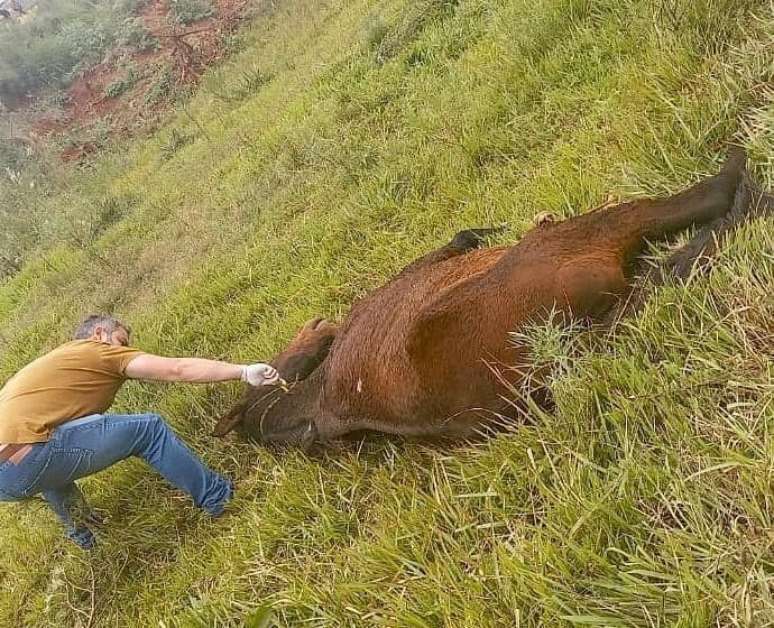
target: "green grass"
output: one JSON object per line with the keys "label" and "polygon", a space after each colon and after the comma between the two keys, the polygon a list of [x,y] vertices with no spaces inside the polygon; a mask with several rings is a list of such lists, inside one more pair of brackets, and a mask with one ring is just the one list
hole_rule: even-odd
{"label": "green grass", "polygon": [[[117,148],[86,169],[62,172],[36,201],[56,219],[60,240],[0,286],[0,379],[63,339],[84,312],[110,309],[133,323],[139,345],[149,351],[245,360],[271,357],[303,321],[318,314],[340,319],[354,300],[463,227],[507,222],[514,242],[541,210],[571,216],[603,201],[607,193],[630,195],[672,192],[716,170],[730,140],[747,146],[758,178],[771,188],[774,177],[774,91],[771,87],[774,16],[767,1],[713,0],[359,1],[286,0],[258,13],[240,48],[155,136]],[[232,403],[239,387],[128,384],[116,408],[160,411],[213,466],[236,477],[239,488],[232,515],[210,522],[139,463],[129,462],[83,482],[94,505],[111,513],[98,550],[88,557],[66,543],[51,516],[41,504],[5,505],[0,511],[0,616],[7,626],[258,626],[270,612],[278,625],[351,626],[764,626],[774,623],[772,527],[774,286],[774,221],[757,220],[746,226],[725,246],[711,274],[658,290],[641,315],[588,346],[551,327],[529,330],[539,354],[554,365],[555,412],[534,412],[531,423],[486,443],[439,449],[377,437],[331,448],[317,456],[272,451],[207,436],[217,415]],[[245,87],[245,77],[257,67],[269,80]]]}

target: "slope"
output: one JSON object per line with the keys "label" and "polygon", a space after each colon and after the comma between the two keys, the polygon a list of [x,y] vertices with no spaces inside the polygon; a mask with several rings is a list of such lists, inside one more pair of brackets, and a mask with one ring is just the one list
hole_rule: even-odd
{"label": "slope", "polygon": [[[290,0],[266,3],[243,50],[203,77],[198,93],[152,139],[121,144],[90,167],[67,170],[38,202],[56,217],[62,241],[0,286],[0,379],[65,338],[77,319],[90,310],[113,310],[133,324],[139,345],[150,351],[245,360],[269,357],[312,315],[340,318],[352,301],[412,259],[466,226],[508,222],[506,241],[517,239],[541,210],[570,216],[615,195],[671,192],[715,170],[729,140],[747,145],[759,179],[773,185],[772,5],[755,0],[501,0],[351,1]],[[228,406],[237,388],[127,385],[119,409],[160,411],[216,467],[235,475],[240,489],[232,515],[220,521],[205,520],[142,466],[132,461],[83,483],[93,503],[111,514],[98,551],[89,557],[68,546],[43,505],[17,504],[0,510],[0,616],[8,626],[199,626],[257,624],[269,605],[279,625],[495,626],[510,625],[698,626],[763,625],[774,620],[771,598],[772,338],[773,222],[758,220],[736,235],[709,276],[660,290],[637,321],[620,325],[597,349],[583,348],[551,326],[529,332],[537,353],[553,364],[557,409],[490,443],[441,450],[376,438],[309,457],[208,438],[214,417]]]}

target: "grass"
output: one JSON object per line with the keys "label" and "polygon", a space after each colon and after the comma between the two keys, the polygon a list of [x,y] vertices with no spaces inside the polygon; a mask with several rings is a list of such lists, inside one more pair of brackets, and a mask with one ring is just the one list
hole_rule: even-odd
{"label": "grass", "polygon": [[[116,147],[89,167],[60,173],[37,201],[57,217],[63,236],[0,286],[0,379],[65,338],[81,315],[110,309],[133,323],[139,345],[149,351],[245,360],[270,357],[304,320],[318,314],[341,319],[352,302],[416,257],[466,226],[508,222],[506,241],[515,241],[541,210],[568,216],[600,203],[607,193],[630,195],[672,192],[716,170],[729,140],[747,145],[758,178],[771,188],[774,175],[774,92],[771,88],[774,14],[766,1],[712,0],[362,1],[343,3],[289,0],[258,13],[239,50],[210,79],[228,99],[202,88],[156,136]],[[772,220],[747,224],[724,248],[711,274],[660,289],[641,314],[587,347],[551,326],[526,331],[537,352],[554,366],[555,412],[534,412],[531,422],[486,443],[439,449],[374,436],[312,456],[276,452],[207,436],[216,416],[231,404],[239,387],[128,384],[115,407],[126,411],[159,410],[213,466],[236,477],[240,488],[230,517],[210,522],[139,463],[129,462],[83,482],[93,504],[111,514],[98,550],[88,557],[66,543],[49,513],[39,504],[7,505],[0,510],[0,617],[7,626],[233,626],[265,624],[331,626],[762,626],[774,624],[772,526],[774,265]],[[245,90],[243,80],[258,61],[265,83]]]}

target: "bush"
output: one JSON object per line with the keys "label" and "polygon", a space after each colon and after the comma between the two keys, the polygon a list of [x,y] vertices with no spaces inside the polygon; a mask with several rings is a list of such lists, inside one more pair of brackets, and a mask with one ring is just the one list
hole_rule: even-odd
{"label": "bush", "polygon": [[367,48],[373,50],[377,49],[388,32],[389,28],[383,17],[376,15],[370,15],[366,20],[362,28],[363,36],[363,40]]}
{"label": "bush", "polygon": [[162,160],[168,160],[181,148],[192,142],[194,138],[194,136],[173,127],[167,139],[163,140],[160,147],[160,151]]}
{"label": "bush", "polygon": [[170,4],[171,9],[174,20],[182,24],[189,24],[209,17],[214,14],[214,9],[211,3],[207,0],[172,0]]}
{"label": "bush", "polygon": [[36,202],[36,190],[30,187],[30,182],[34,180],[30,173],[36,170],[30,152],[22,143],[3,141],[0,145],[0,206],[0,273],[0,280],[18,271],[25,260],[26,254],[39,243],[41,228],[46,219],[41,210],[40,204]]}
{"label": "bush", "polygon": [[157,82],[145,93],[145,104],[152,105],[167,100],[171,99],[175,92],[175,83],[174,74],[172,68],[168,66],[162,70]]}
{"label": "bush", "polygon": [[[215,71],[208,74],[203,83],[203,88],[217,98],[225,102],[234,102],[243,100],[259,92],[263,86],[272,81],[273,75],[257,66],[251,66],[240,72],[234,73],[232,69]],[[228,80],[232,74],[237,74],[233,80]]]}
{"label": "bush", "polygon": [[381,64],[395,57],[420,35],[426,26],[453,14],[458,4],[458,0],[423,0],[416,3],[412,3],[411,8],[404,13],[395,25],[389,27],[377,17],[372,17],[366,27],[366,44],[371,48],[375,49],[377,62]]}
{"label": "bush", "polygon": [[272,80],[272,75],[267,73],[256,66],[254,66],[242,72],[239,76],[233,90],[234,98],[239,100],[244,99],[251,95],[256,93],[266,84]]}
{"label": "bush", "polygon": [[137,83],[137,75],[135,67],[131,66],[122,77],[117,79],[108,85],[105,89],[105,96],[109,98],[116,98],[130,89]]}
{"label": "bush", "polygon": [[141,19],[137,18],[126,19],[121,29],[120,38],[119,42],[121,46],[135,50],[141,51],[159,48],[159,42],[144,25]]}
{"label": "bush", "polygon": [[29,158],[30,153],[30,149],[24,142],[11,139],[0,138],[0,171],[6,173],[15,173],[22,169]]}

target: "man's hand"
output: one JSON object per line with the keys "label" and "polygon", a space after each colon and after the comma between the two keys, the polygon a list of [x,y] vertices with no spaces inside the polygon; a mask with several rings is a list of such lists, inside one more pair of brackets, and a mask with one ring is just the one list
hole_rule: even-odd
{"label": "man's hand", "polygon": [[242,366],[241,380],[255,387],[277,383],[280,379],[279,373],[271,365],[260,363],[249,365]]}

